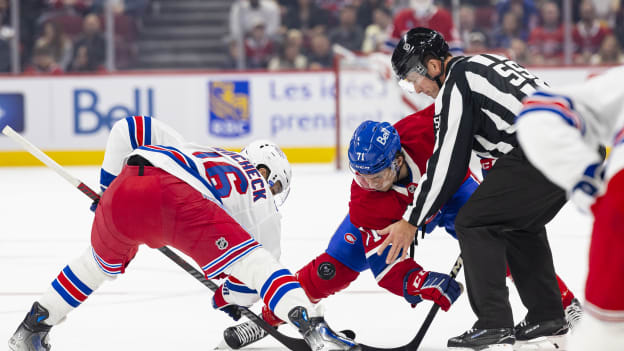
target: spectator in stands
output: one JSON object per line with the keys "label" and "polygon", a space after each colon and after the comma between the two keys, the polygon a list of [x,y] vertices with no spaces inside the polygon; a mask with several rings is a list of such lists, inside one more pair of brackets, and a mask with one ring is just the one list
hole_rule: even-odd
{"label": "spectator in stands", "polygon": [[392,28],[392,13],[390,9],[386,7],[381,6],[373,9],[373,23],[366,27],[363,41],[361,51],[366,53],[375,52],[386,52],[391,53],[393,49],[391,41]]}
{"label": "spectator in stands", "polygon": [[300,49],[303,49],[304,45],[304,38],[303,34],[300,30],[296,29],[288,29],[286,33],[285,40],[289,42],[293,43],[299,46]]}
{"label": "spectator in stands", "polygon": [[149,4],[149,0],[93,0],[93,8],[95,11],[102,12],[105,10],[106,3],[110,2],[113,8],[114,14],[126,14],[131,16],[135,18],[140,18],[145,12]]}
{"label": "spectator in stands", "polygon": [[611,27],[615,26],[615,16],[619,11],[622,3],[618,0],[592,0],[597,18],[602,22]]}
{"label": "spectator in stands", "polygon": [[493,35],[493,46],[496,48],[506,49],[510,48],[513,39],[519,39],[523,40],[527,39],[522,36],[521,24],[516,13],[510,11],[505,14],[502,23],[501,27],[496,29]]}
{"label": "spectator in stands", "polygon": [[310,41],[310,52],[308,55],[308,68],[313,69],[319,69],[328,68],[332,67],[333,63],[333,55],[331,49],[331,45],[329,40],[325,34],[318,33],[313,35]]}
{"label": "spectator in stands", "polygon": [[560,21],[560,9],[556,2],[552,1],[546,1],[542,6],[540,10],[540,20],[541,24],[532,30],[528,41],[534,64],[558,65],[562,63],[564,35],[563,27]]}
{"label": "spectator in stands", "polygon": [[283,25],[288,29],[297,29],[303,32],[305,37],[310,37],[317,33],[321,33],[325,34],[331,22],[331,14],[318,6],[314,2],[314,0],[297,0],[291,2],[283,19]]}
{"label": "spectator in stands", "polygon": [[488,35],[487,30],[477,27],[475,7],[471,5],[462,5],[459,10],[459,22],[461,46],[463,47],[465,51],[471,53],[484,51],[482,45],[488,46]]}
{"label": "spectator in stands", "polygon": [[226,70],[233,70],[238,69],[238,61],[240,56],[239,52],[240,52],[239,44],[237,40],[228,36],[225,40],[226,44],[226,55],[222,63],[220,68]]}
{"label": "spectator in stands", "polygon": [[244,0],[242,1],[234,1],[230,9],[230,35],[234,38],[238,39],[242,37],[253,30],[253,24],[257,18],[261,18],[264,22],[266,35],[271,38],[275,38],[280,34],[279,31],[281,25],[280,10],[276,2],[272,0]]}
{"label": "spectator in stands", "polygon": [[266,27],[263,17],[251,18],[253,27],[246,37],[244,43],[247,68],[256,69],[266,69],[270,59],[274,53],[275,44],[267,34],[266,31]]}
{"label": "spectator in stands", "polygon": [[487,39],[484,33],[478,31],[474,31],[469,34],[467,46],[466,45],[465,50],[471,54],[484,53],[488,51]]}
{"label": "spectator in stands", "polygon": [[41,47],[45,46],[50,47],[54,59],[58,66],[63,70],[67,70],[73,55],[72,42],[64,33],[60,23],[51,21],[49,21],[44,24],[41,36],[36,40],[35,45],[37,47]]}
{"label": "spectator in stands", "polygon": [[80,73],[94,73],[92,72],[102,73],[107,72],[105,68],[102,64],[98,65],[94,64],[89,52],[88,47],[83,45],[76,48],[75,53],[75,57],[71,64],[70,63],[69,72]]}
{"label": "spectator in stands", "polygon": [[28,74],[43,74],[58,75],[63,73],[63,71],[59,65],[55,61],[53,50],[50,46],[46,45],[39,45],[34,48],[33,52],[31,65],[27,66],[23,73]]}
{"label": "spectator in stands", "polygon": [[356,23],[357,8],[351,5],[345,5],[340,12],[340,22],[338,26],[329,31],[328,36],[332,44],[338,44],[352,51],[360,51],[364,37],[364,33],[362,28]]}
{"label": "spectator in stands", "polygon": [[596,17],[594,6],[592,0],[584,0],[579,3],[580,20],[575,26],[572,34],[575,47],[575,51],[578,55],[576,61],[577,63],[584,64],[589,63],[591,56],[597,53],[604,38],[609,34],[611,34],[611,29],[599,21]]}
{"label": "spectator in stands", "polygon": [[590,59],[590,63],[594,65],[619,65],[624,63],[624,55],[622,51],[621,47],[617,39],[614,34],[608,34],[603,40],[598,53],[594,54]]}
{"label": "spectator in stands", "polygon": [[451,14],[445,9],[434,5],[432,0],[410,0],[410,7],[400,10],[395,16],[393,22],[394,27],[392,37],[397,43],[400,37],[410,29],[416,27],[425,27],[433,29],[441,33],[449,45],[452,50],[460,49],[461,45],[459,35],[454,25]]}
{"label": "spectator in stands", "polygon": [[525,40],[527,39],[530,32],[538,24],[538,11],[536,6],[534,0],[503,0],[497,3],[497,10],[499,21],[498,28],[504,27],[505,18],[507,13],[514,13],[519,23],[518,27],[519,33],[519,37]]}
{"label": "spectator in stands", "polygon": [[358,25],[362,28],[366,28],[370,25],[375,23],[374,14],[374,10],[380,7],[388,8],[386,5],[388,1],[384,0],[359,0],[351,3],[357,6],[357,21]]}
{"label": "spectator in stands", "polygon": [[279,55],[275,56],[270,60],[268,65],[268,69],[273,71],[278,70],[303,70],[307,68],[307,58],[301,54],[301,47],[295,42],[289,41],[285,41],[281,48]]}
{"label": "spectator in stands", "polygon": [[81,15],[85,15],[93,10],[93,0],[47,0],[49,8],[53,9],[62,10],[66,10],[73,11]]}
{"label": "spectator in stands", "polygon": [[[101,30],[101,24],[97,15],[93,14],[89,14],[84,18],[83,25],[83,32],[79,38],[74,42],[74,54],[72,60],[72,71],[76,71],[76,67],[80,67],[80,71],[86,70],[91,71],[99,70],[104,64],[106,57],[106,42]],[[77,63],[76,60],[84,60],[86,55],[86,68],[83,62]],[[79,53],[79,48],[86,48],[81,50],[87,50],[86,54]]]}
{"label": "spectator in stands", "polygon": [[525,66],[532,64],[531,54],[529,49],[525,41],[520,39],[516,38],[511,40],[511,44],[509,50],[509,57],[520,65]]}

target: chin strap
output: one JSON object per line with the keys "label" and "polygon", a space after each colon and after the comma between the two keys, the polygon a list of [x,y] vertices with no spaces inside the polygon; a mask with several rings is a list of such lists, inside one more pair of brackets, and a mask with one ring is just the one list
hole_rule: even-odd
{"label": "chin strap", "polygon": [[445,72],[445,62],[446,57],[444,58],[440,58],[441,66],[441,72],[437,75],[434,77],[429,76],[428,72],[425,76],[429,79],[436,82],[439,88],[441,88],[443,84],[440,78]]}

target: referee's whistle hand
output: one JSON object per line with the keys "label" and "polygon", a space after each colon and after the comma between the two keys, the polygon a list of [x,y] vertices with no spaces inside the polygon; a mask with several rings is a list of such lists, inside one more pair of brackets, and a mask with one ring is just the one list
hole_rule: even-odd
{"label": "referee's whistle hand", "polygon": [[385,249],[391,244],[386,260],[386,264],[389,264],[395,261],[398,257],[400,262],[401,261],[409,256],[409,248],[413,240],[417,228],[405,220],[402,219],[377,232],[382,235],[387,235],[387,237],[378,249],[377,254],[382,255]]}

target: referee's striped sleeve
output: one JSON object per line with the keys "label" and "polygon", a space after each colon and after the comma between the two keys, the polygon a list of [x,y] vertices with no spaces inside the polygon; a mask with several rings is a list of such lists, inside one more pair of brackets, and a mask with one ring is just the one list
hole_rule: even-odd
{"label": "referee's striped sleeve", "polygon": [[455,82],[451,82],[454,84],[446,85],[442,96],[439,129],[437,133],[433,153],[427,164],[427,170],[414,196],[415,202],[411,211],[407,211],[404,218],[414,225],[419,226],[423,224],[427,218],[436,213],[452,196],[462,183],[468,169],[472,146],[472,116],[464,116],[464,103],[465,97],[460,86]]}

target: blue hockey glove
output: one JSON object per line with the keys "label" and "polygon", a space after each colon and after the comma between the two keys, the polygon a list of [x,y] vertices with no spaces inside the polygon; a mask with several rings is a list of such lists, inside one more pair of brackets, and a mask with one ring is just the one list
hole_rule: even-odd
{"label": "blue hockey glove", "polygon": [[587,167],[580,179],[571,190],[569,198],[583,213],[591,213],[591,207],[594,203],[597,197],[601,196],[604,192],[604,175],[605,171],[603,162],[591,164]]}
{"label": "blue hockey glove", "polygon": [[407,273],[404,280],[404,297],[411,303],[415,303],[409,300],[417,300],[416,298],[431,300],[438,305],[443,311],[448,311],[450,307],[457,299],[461,294],[463,290],[463,286],[448,275],[441,273],[426,271],[419,269],[414,269]]}
{"label": "blue hockey glove", "polygon": [[225,299],[224,295],[229,294],[229,290],[222,285],[221,285],[214,294],[213,299],[213,308],[223,311],[236,321],[238,321],[241,317],[241,312],[237,305],[228,303]]}

